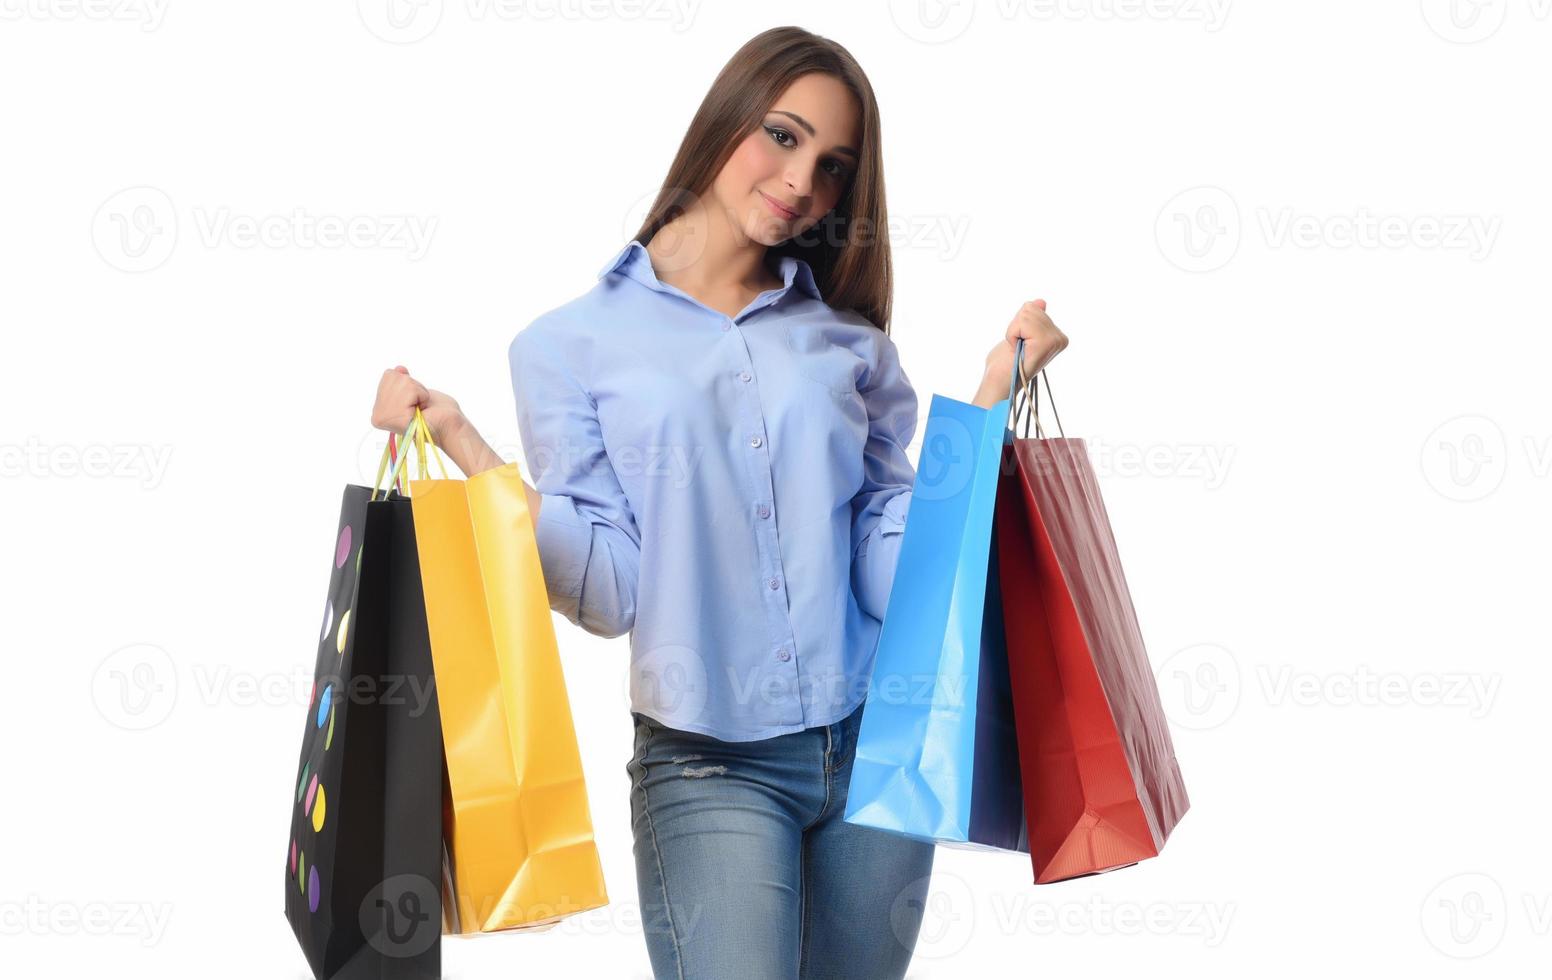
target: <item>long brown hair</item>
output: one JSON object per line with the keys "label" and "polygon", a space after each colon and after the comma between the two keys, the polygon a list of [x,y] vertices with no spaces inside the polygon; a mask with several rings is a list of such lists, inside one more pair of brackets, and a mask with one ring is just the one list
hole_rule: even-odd
{"label": "long brown hair", "polygon": [[842,45],[793,25],[766,30],[747,41],[721,69],[691,122],[662,186],[635,238],[646,245],[659,230],[705,193],[741,140],[758,127],[777,98],[797,77],[816,72],[832,75],[849,88],[861,106],[861,154],[850,183],[832,211],[810,230],[768,249],[771,256],[792,255],[808,262],[823,298],[833,308],[854,310],[888,335],[891,315],[892,277],[882,166],[879,111],[871,85],[853,56]]}

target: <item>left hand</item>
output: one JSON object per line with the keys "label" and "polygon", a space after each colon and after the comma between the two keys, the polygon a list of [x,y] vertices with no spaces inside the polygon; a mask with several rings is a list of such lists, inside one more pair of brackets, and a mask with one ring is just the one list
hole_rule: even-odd
{"label": "left hand", "polygon": [[384,371],[380,380],[371,415],[372,425],[376,428],[402,433],[413,418],[415,409],[419,406],[436,442],[442,442],[458,429],[463,420],[459,403],[446,393],[427,388],[409,374],[406,368],[400,365],[391,370]]}
{"label": "left hand", "polygon": [[1024,338],[1023,377],[1027,379],[1040,371],[1056,356],[1068,346],[1069,340],[1047,315],[1045,300],[1037,299],[1023,305],[1009,324],[1004,338],[987,355],[981,385],[975,403],[987,407],[999,400],[1006,399],[1013,382],[1014,361],[1017,341]]}

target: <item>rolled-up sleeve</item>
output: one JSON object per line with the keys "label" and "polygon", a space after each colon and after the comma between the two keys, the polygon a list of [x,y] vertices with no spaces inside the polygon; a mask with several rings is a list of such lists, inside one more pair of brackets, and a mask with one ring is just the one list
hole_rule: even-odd
{"label": "rolled-up sleeve", "polygon": [[551,608],[594,635],[615,638],[634,627],[641,536],[628,502],[606,453],[594,402],[567,356],[564,331],[537,321],[517,333],[508,350],[521,440],[535,489],[542,495],[536,530],[536,539]]}
{"label": "rolled-up sleeve", "polygon": [[906,452],[917,426],[918,401],[912,385],[901,367],[898,350],[892,339],[880,331],[877,361],[860,391],[867,409],[869,432],[864,451],[863,484],[853,500],[851,584],[861,610],[882,621],[893,582],[916,473]]}

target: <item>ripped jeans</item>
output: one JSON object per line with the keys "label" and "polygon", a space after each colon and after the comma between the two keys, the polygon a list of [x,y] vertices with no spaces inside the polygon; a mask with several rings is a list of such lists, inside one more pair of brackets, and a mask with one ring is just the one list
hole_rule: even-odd
{"label": "ripped jeans", "polygon": [[934,844],[842,821],[863,704],[843,721],[761,740],[734,743],[671,728],[634,711],[636,752],[627,767],[631,777],[631,808],[641,919],[656,980],[897,980],[905,975],[920,930],[934,853]]}

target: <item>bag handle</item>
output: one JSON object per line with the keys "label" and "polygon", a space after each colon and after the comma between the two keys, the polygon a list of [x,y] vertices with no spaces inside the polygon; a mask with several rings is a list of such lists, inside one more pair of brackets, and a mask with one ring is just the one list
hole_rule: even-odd
{"label": "bag handle", "polygon": [[428,448],[435,456],[442,479],[449,479],[439,448],[436,444],[429,424],[425,419],[421,409],[417,405],[416,416],[418,423],[415,443],[419,461],[419,480],[430,479],[429,469],[427,464]]}
{"label": "bag handle", "polygon": [[[393,464],[383,499],[387,499],[395,484],[399,483],[401,470],[411,454],[410,450],[413,445],[419,458],[419,479],[429,479],[427,456],[434,453],[443,479],[449,478],[439,449],[418,405],[413,418],[405,430],[401,441],[404,451],[398,455]],[[384,472],[388,470],[391,446],[386,445],[380,460],[378,470],[370,500],[376,500],[378,490],[382,488]]]}
{"label": "bag handle", "polygon": [[[1034,419],[1037,438],[1046,438],[1039,417],[1039,378],[1047,376],[1044,368],[1024,381],[1023,366],[1023,351],[1026,339],[1019,337],[1016,344],[1015,369],[1010,380],[1008,427],[1013,429],[1016,435],[1019,415],[1023,410],[1024,426],[1023,438],[1028,438],[1029,421],[1031,413]],[[1046,383],[1047,397],[1061,437],[1066,438],[1056,408],[1048,377]],[[1025,395],[1021,403],[1019,394]],[[1033,405],[1033,412],[1026,411]]]}
{"label": "bag handle", "polygon": [[[388,438],[388,447],[390,460],[396,465],[398,457],[397,437],[396,433],[390,432]],[[407,493],[407,489],[404,485],[404,481],[402,477],[393,485],[402,494]]]}

